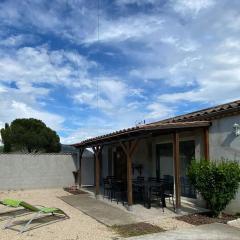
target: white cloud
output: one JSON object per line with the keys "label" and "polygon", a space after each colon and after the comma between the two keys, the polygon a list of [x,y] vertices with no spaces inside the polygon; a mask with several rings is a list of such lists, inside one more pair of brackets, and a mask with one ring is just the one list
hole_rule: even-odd
{"label": "white cloud", "polygon": [[3,99],[1,96],[0,101],[0,114],[2,125],[6,122],[10,123],[11,122],[17,118],[34,118],[39,119],[46,123],[46,125],[50,127],[55,130],[60,130],[64,121],[64,118],[56,114],[50,113],[37,108],[33,108],[32,106],[26,104],[26,103],[8,99]]}
{"label": "white cloud", "polygon": [[36,41],[36,37],[32,36],[34,35],[26,34],[23,34],[19,35],[14,35],[8,36],[4,38],[0,39],[0,46],[5,47],[11,48],[16,47],[18,47],[27,43],[31,43],[35,41]]}
{"label": "white cloud", "polygon": [[236,50],[234,49],[240,50],[240,40],[235,38],[226,38],[220,46],[220,50],[223,49],[228,48],[226,49],[231,49]]}
{"label": "white cloud", "polygon": [[[45,46],[40,46],[35,48],[31,47],[24,47],[16,49],[11,49],[11,51],[3,49],[0,50],[0,103],[0,114],[1,122],[10,122],[16,118],[27,118],[31,117],[41,119],[49,126],[56,130],[61,130],[66,117],[63,117],[59,114],[51,113],[51,110],[45,110],[46,105],[44,99],[50,100],[49,94],[56,86],[67,88],[70,92],[78,90],[84,86],[88,87],[90,85],[88,72],[89,68],[95,67],[95,63],[87,60],[86,58],[75,52],[63,51],[51,51]],[[12,87],[10,85],[14,82],[16,86]]]}
{"label": "white cloud", "polygon": [[95,93],[91,91],[87,92],[82,92],[78,93],[73,96],[75,102],[81,104],[88,105],[88,106],[96,108],[97,106],[97,102],[96,91]]}
{"label": "white cloud", "polygon": [[202,81],[199,87],[194,89],[195,90],[178,92],[167,94],[163,94],[158,97],[158,101],[162,102],[178,104],[176,103],[184,101],[191,102],[203,102],[207,103],[209,102],[215,104],[227,102],[232,101],[239,98],[240,86],[240,73],[239,68],[235,68],[237,69],[223,70],[221,69],[210,72],[209,75],[204,76]]}
{"label": "white cloud", "polygon": [[[135,122],[145,119],[155,119],[169,117],[179,110],[179,103],[185,102],[199,103],[218,103],[239,98],[240,74],[240,59],[239,2],[233,0],[230,5],[228,1],[200,0],[178,0],[174,1],[132,0],[113,1],[113,9],[103,3],[100,13],[100,41],[96,52],[97,30],[97,4],[86,1],[51,1],[46,9],[45,1],[22,1],[16,5],[16,1],[9,0],[0,3],[0,18],[1,24],[19,29],[23,27],[28,31],[33,29],[36,34],[42,36],[46,33],[67,42],[66,47],[70,47],[75,44],[80,44],[79,49],[89,56],[93,58],[98,54],[104,54],[107,62],[109,50],[114,68],[105,68],[105,60],[97,64],[75,51],[57,50],[53,51],[45,45],[34,47],[22,47],[24,40],[18,35],[5,35],[0,31],[1,40],[0,59],[0,92],[3,99],[8,99],[7,104],[3,106],[4,112],[10,111],[10,116],[16,117],[9,109],[18,107],[23,116],[27,111],[33,114],[40,112],[42,118],[49,120],[52,116],[57,127],[61,126],[61,116],[47,112],[44,103],[44,98],[49,99],[51,92],[56,87],[61,87],[68,90],[66,95],[74,100],[74,108],[86,109],[94,115],[98,115],[105,120],[100,124],[104,126],[100,131],[95,123],[88,124],[89,119],[83,119],[85,126],[80,126],[79,131],[64,138],[67,142],[80,137],[85,138],[114,130],[131,125]],[[98,66],[99,93],[98,104],[96,95],[97,87],[96,70]],[[17,89],[13,90],[8,86],[14,81]],[[133,11],[130,4],[137,4],[137,11]],[[171,110],[168,106],[174,103],[175,109]],[[155,4],[152,9],[144,4]],[[99,107],[99,111],[91,111]],[[65,13],[66,5],[69,11]],[[120,68],[117,64],[122,61]],[[108,78],[104,76],[107,71]],[[125,65],[124,58],[128,61]],[[8,119],[6,114],[3,119]]]}
{"label": "white cloud", "polygon": [[[104,18],[101,19],[100,26],[100,42],[111,42],[112,45],[114,41],[115,42],[122,42],[128,40],[132,40],[141,39],[145,36],[153,33],[158,30],[162,28],[163,21],[160,16],[149,16],[145,14],[138,14],[137,16],[131,17],[123,17],[116,20]],[[93,33],[88,36],[84,41],[89,44],[97,41],[97,28]]]}
{"label": "white cloud", "polygon": [[0,53],[1,58],[0,61],[0,77],[1,81],[5,82],[9,82],[17,80],[16,84],[20,87],[20,85],[25,83],[30,84],[42,83],[55,84],[60,84],[68,87],[79,83],[85,84],[83,80],[88,77],[88,69],[95,66],[94,62],[89,61],[84,57],[77,53],[60,50],[61,51],[51,51],[45,46],[42,46],[34,48],[30,47],[26,47],[20,48],[15,51],[10,52],[2,50]]}
{"label": "white cloud", "polygon": [[[123,81],[111,79],[112,78],[105,78],[93,79],[94,83],[91,87],[85,91],[83,91],[74,95],[73,96],[75,102],[81,104],[89,106],[91,108],[98,108],[105,112],[106,113],[111,114],[115,114],[123,104],[127,102],[127,98],[133,91],[134,93],[134,89],[128,87]],[[97,90],[98,87],[98,92]]]}
{"label": "white cloud", "polygon": [[[137,59],[144,59],[138,66],[133,68],[130,72],[132,77],[146,81],[152,80],[164,83],[166,87],[172,89],[172,93],[165,94],[159,87],[159,98],[156,102],[173,103],[177,106],[182,101],[211,103],[215,104],[230,101],[239,98],[240,84],[240,74],[239,70],[240,66],[240,44],[239,40],[240,34],[239,28],[237,29],[238,20],[237,13],[234,9],[239,7],[236,1],[232,6],[223,1],[214,3],[214,1],[173,1],[183,14],[180,25],[178,18],[163,18],[165,22],[161,31],[158,31],[158,39],[145,37],[145,41],[151,42],[151,44],[146,44],[147,48],[142,47],[140,52],[129,50],[128,55],[135,55]],[[196,15],[202,11],[204,14],[194,18],[189,18],[188,13]],[[208,9],[205,13],[204,9]],[[164,32],[164,35],[160,32]]]}
{"label": "white cloud", "polygon": [[124,5],[132,4],[136,4],[142,6],[140,5],[153,4],[159,2],[156,0],[117,0],[116,3],[121,6]]}
{"label": "white cloud", "polygon": [[200,11],[208,8],[213,6],[215,3],[215,1],[213,0],[179,0],[175,1],[175,0],[173,1],[174,5],[174,9],[178,12],[182,14],[191,13],[196,14],[200,12]]}
{"label": "white cloud", "polygon": [[148,113],[147,114],[145,117],[145,119],[153,121],[154,120],[158,120],[171,117],[174,115],[174,109],[164,104],[160,103],[158,103],[157,101],[154,103],[152,103],[147,106]]}

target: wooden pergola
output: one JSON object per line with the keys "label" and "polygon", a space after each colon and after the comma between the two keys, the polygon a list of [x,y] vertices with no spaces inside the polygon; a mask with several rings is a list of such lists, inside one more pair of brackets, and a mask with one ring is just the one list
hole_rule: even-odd
{"label": "wooden pergola", "polygon": [[128,206],[130,211],[133,203],[132,190],[132,159],[134,152],[138,145],[139,140],[145,138],[157,136],[165,134],[172,134],[173,150],[174,172],[175,193],[176,207],[176,212],[180,212],[181,206],[181,194],[180,171],[179,144],[179,134],[182,132],[191,130],[196,129],[202,129],[203,133],[204,155],[204,159],[209,160],[209,127],[211,123],[208,121],[195,121],[191,122],[185,122],[165,123],[145,125],[139,126],[132,128],[126,129],[109,134],[94,138],[83,141],[79,143],[72,145],[79,149],[80,155],[79,159],[78,182],[81,187],[81,166],[82,156],[85,148],[92,148],[95,158],[95,194],[97,198],[99,194],[100,184],[100,159],[102,152],[103,147],[107,145],[115,144],[119,144],[123,150],[126,155],[127,161],[127,192]]}

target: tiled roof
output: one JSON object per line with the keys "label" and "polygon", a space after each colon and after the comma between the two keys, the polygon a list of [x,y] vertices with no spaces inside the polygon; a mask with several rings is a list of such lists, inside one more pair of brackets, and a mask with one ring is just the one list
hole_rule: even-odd
{"label": "tiled roof", "polygon": [[180,115],[175,117],[152,123],[148,124],[149,125],[166,122],[164,123],[175,122],[181,122],[192,121],[207,120],[211,120],[216,118],[220,118],[224,116],[229,114],[240,113],[240,100],[238,100],[236,101],[224,104],[209,108],[193,112],[186,114]]}
{"label": "tiled roof", "polygon": [[78,147],[83,145],[87,145],[91,143],[95,143],[100,142],[105,140],[123,136],[126,136],[130,134],[139,133],[148,133],[149,131],[164,130],[178,129],[187,128],[201,127],[205,127],[210,125],[210,121],[195,121],[191,122],[184,122],[164,123],[160,123],[149,125],[144,125],[138,126],[131,128],[124,129],[107,134],[85,140],[79,143],[73,144],[73,146]]}
{"label": "tiled roof", "polygon": [[201,110],[186,114],[167,119],[160,121],[134,127],[130,128],[124,129],[100,136],[93,138],[88,139],[83,141],[79,143],[73,144],[73,146],[77,147],[100,142],[105,141],[105,140],[136,133],[142,133],[150,131],[159,130],[166,130],[186,128],[197,127],[202,127],[211,125],[209,121],[215,118],[219,118],[231,114],[240,114],[240,100],[232,102]]}

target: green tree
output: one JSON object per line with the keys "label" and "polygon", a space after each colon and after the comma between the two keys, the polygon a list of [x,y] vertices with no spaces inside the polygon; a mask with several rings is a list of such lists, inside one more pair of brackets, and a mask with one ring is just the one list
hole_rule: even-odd
{"label": "green tree", "polygon": [[10,152],[11,152],[11,131],[8,123],[6,123],[5,126],[6,127],[0,130],[1,134],[3,145],[4,143],[3,152],[7,153]]}
{"label": "green tree", "polygon": [[10,126],[7,123],[1,131],[2,140],[4,144],[4,152],[16,151],[29,152],[29,153],[36,152],[59,152],[61,147],[60,145],[60,141],[59,137],[56,132],[51,129],[44,124],[41,120],[31,118],[29,119],[17,119],[12,122]]}
{"label": "green tree", "polygon": [[202,196],[206,201],[209,208],[212,212],[214,216],[218,216],[226,207],[232,199],[234,199],[239,187],[240,177],[240,166],[238,162],[228,161],[217,161],[215,162],[211,161],[204,160],[200,161],[192,161],[190,166],[188,170],[188,176],[191,183],[196,189],[196,190],[200,192]]}

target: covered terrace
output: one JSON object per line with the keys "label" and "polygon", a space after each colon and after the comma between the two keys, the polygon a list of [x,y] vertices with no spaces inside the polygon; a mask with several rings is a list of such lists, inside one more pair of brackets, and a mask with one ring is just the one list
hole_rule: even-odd
{"label": "covered terrace", "polygon": [[95,176],[95,194],[97,198],[100,193],[100,162],[102,151],[105,146],[116,145],[120,146],[125,154],[127,159],[126,163],[127,199],[128,209],[131,210],[133,203],[133,188],[132,161],[135,151],[138,147],[139,141],[151,137],[160,137],[166,135],[170,135],[172,139],[171,140],[173,144],[173,163],[174,169],[173,173],[174,183],[174,193],[176,212],[179,213],[181,209],[181,192],[180,169],[179,135],[182,133],[196,130],[202,132],[203,154],[201,157],[207,160],[209,159],[209,127],[212,123],[208,121],[193,121],[189,122],[182,122],[160,123],[136,126],[132,128],[126,129],[83,141],[72,146],[74,146],[79,149],[79,156],[78,183],[81,187],[81,165],[83,152],[87,148],[92,148],[95,159],[95,168],[94,172]]}

